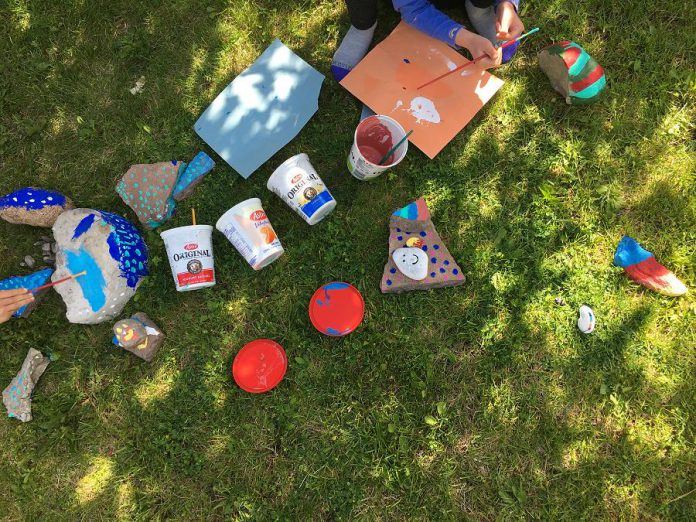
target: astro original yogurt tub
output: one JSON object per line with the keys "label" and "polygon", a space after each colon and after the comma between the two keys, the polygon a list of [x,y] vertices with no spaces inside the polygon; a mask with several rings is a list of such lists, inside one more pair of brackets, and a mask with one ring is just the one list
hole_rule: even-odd
{"label": "astro original yogurt tub", "polygon": [[267,183],[267,188],[278,195],[284,201],[310,225],[318,223],[335,208],[336,202],[310,162],[307,154],[301,153],[290,158],[281,164],[270,177]]}
{"label": "astro original yogurt tub", "polygon": [[177,291],[189,291],[214,286],[216,282],[215,277],[212,243],[212,233],[213,227],[209,225],[191,225],[172,229],[165,231],[160,234],[164,241]]}
{"label": "astro original yogurt tub", "polygon": [[270,264],[283,254],[284,250],[258,198],[251,198],[234,206],[219,218],[216,224],[216,228],[225,235],[254,270],[259,270]]}

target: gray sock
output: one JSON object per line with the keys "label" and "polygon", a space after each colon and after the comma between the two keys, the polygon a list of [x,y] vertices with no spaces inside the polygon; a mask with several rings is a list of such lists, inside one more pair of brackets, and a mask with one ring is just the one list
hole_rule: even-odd
{"label": "gray sock", "polygon": [[333,57],[331,68],[333,75],[338,82],[353,69],[366,54],[371,43],[377,23],[375,23],[370,29],[360,30],[351,26]]}

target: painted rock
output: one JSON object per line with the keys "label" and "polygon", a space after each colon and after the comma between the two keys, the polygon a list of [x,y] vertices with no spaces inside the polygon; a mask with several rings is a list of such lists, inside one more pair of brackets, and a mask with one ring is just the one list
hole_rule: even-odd
{"label": "painted rock", "polygon": [[676,297],[687,293],[688,289],[671,271],[656,261],[654,255],[645,249],[634,239],[629,236],[624,236],[617,247],[614,258],[614,264],[623,268],[627,276],[632,280],[651,290],[667,296]]}
{"label": "painted rock", "polygon": [[426,279],[428,271],[428,257],[426,253],[419,248],[410,247],[402,248],[397,249],[393,252],[392,257],[399,271],[404,275],[410,279],[418,281]]}
{"label": "painted rock", "polygon": [[147,340],[147,333],[144,325],[139,321],[132,319],[119,320],[114,326],[113,330],[116,342],[120,346],[124,348],[132,348],[139,345]]}
{"label": "painted rock", "polygon": [[205,153],[200,151],[185,168],[181,170],[175,187],[172,196],[177,201],[182,201],[191,194],[197,185],[201,182],[203,178],[215,165],[214,161]]}
{"label": "painted rock", "polygon": [[168,220],[173,214],[175,207],[175,201],[170,197],[178,179],[179,169],[186,164],[175,160],[152,164],[140,164],[131,166],[117,185],[116,190],[126,204],[132,208],[142,225],[147,229],[151,230]]}
{"label": "painted rock", "polygon": [[143,227],[150,230],[158,227],[171,218],[176,206],[176,201],[181,201],[190,194],[203,178],[214,166],[213,160],[203,152],[199,152],[189,164],[175,160],[151,164],[144,164],[132,165],[116,186],[116,190],[122,199],[136,214]]}
{"label": "painted rock", "polygon": [[582,104],[594,102],[604,89],[606,85],[606,79],[603,68],[577,43],[567,40],[551,45],[543,49],[538,56],[540,66],[550,80],[553,86],[565,99],[567,104]]}
{"label": "painted rock", "polygon": [[74,208],[72,201],[58,192],[30,187],[25,187],[4,196],[0,198],[0,217],[11,223],[42,227],[52,227],[59,215],[65,211]]}
{"label": "painted rock", "polygon": [[30,348],[20,370],[8,386],[4,390],[2,394],[3,402],[7,410],[8,417],[15,418],[23,422],[27,422],[32,420],[32,400],[31,395],[38,381],[48,366],[50,359],[34,348]]}
{"label": "painted rock", "polygon": [[165,337],[163,332],[157,326],[146,314],[140,312],[135,314],[129,319],[118,321],[113,327],[114,335],[113,343],[121,347],[148,362],[150,362],[157,352],[164,341]]}
{"label": "painted rock", "polygon": [[[391,215],[389,223],[389,256],[385,266],[380,287],[382,293],[397,293],[415,290],[424,290],[461,285],[466,281],[461,269],[448,250],[435,228],[426,201],[421,198],[396,211]],[[411,257],[404,258],[397,253],[411,252]],[[415,250],[421,250],[417,261],[413,256]],[[423,269],[427,270],[423,277]]]}
{"label": "painted rock", "polygon": [[592,309],[586,305],[582,305],[579,310],[579,316],[577,322],[578,329],[584,334],[588,334],[594,331],[596,323],[596,318],[594,313]]}
{"label": "painted rock", "polygon": [[52,278],[53,282],[86,270],[85,275],[54,287],[62,297],[67,307],[67,317],[70,322],[84,324],[95,324],[110,320],[119,315],[128,301],[135,293],[144,276],[148,275],[148,252],[145,242],[135,226],[120,216],[102,211],[82,208],[68,211],[60,215],[53,228],[57,246],[56,261],[56,270]]}
{"label": "painted rock", "polygon": [[[47,283],[53,272],[52,268],[47,268],[26,276],[13,276],[0,281],[0,290],[8,290],[20,288],[24,288],[28,290],[39,287]],[[49,289],[44,289],[34,294],[35,301],[21,308],[14,313],[12,317],[19,318],[27,318],[31,313],[38,303],[40,299]]]}

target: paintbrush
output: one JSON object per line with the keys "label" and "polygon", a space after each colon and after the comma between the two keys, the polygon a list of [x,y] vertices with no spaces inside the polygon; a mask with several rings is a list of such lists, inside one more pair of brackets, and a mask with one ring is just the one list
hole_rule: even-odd
{"label": "paintbrush", "polygon": [[51,283],[46,284],[33,289],[29,290],[29,292],[34,293],[59,284],[63,283],[81,276],[86,275],[87,271],[85,270],[81,272]]}
{"label": "paintbrush", "polygon": [[[418,90],[435,82],[449,75],[461,70],[466,67],[474,64],[483,59],[487,57],[487,55],[481,55],[473,60],[468,62],[437,77],[423,84],[415,89]],[[516,38],[507,41],[500,45],[495,47],[502,49],[507,47],[540,30],[537,27],[522,35]]]}
{"label": "paintbrush", "polygon": [[378,164],[381,165],[393,154],[404,141],[408,139],[408,137],[415,131],[411,130],[406,133],[406,134],[402,139],[398,141],[398,143],[393,146],[382,158],[379,162]]}

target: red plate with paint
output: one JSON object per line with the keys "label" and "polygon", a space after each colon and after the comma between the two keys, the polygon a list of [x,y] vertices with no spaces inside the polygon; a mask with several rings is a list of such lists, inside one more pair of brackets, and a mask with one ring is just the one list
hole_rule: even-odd
{"label": "red plate with paint", "polygon": [[347,335],[356,329],[364,319],[364,301],[362,296],[356,288],[346,282],[334,282],[323,285],[315,292],[310,301],[309,308],[309,314],[311,322],[318,331],[326,335],[339,337]]}
{"label": "red plate with paint", "polygon": [[277,342],[267,339],[259,339],[251,342],[242,347],[235,357],[232,367],[233,378],[240,388],[251,393],[261,393],[269,391],[278,385],[285,375],[288,361],[284,350]]}

